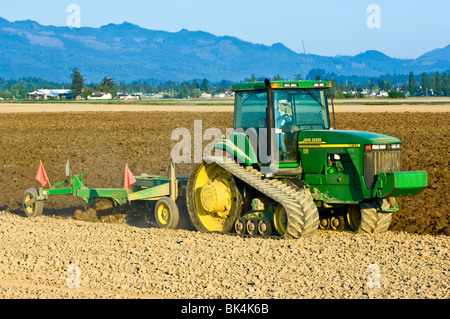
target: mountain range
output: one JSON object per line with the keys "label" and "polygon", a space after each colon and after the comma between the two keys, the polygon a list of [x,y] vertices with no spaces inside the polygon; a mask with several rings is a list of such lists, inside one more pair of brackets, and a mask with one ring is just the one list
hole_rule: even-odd
{"label": "mountain range", "polygon": [[247,42],[235,37],[227,36],[216,36],[207,32],[183,30],[176,32],[149,30],[127,22],[120,24],[110,24],[97,28],[84,27],[76,28],[53,26],[45,26],[30,20],[11,22],[0,17],[0,78],[8,78],[37,77],[54,81],[68,82],[74,67],[78,68],[87,82],[99,82],[105,75],[118,81],[131,82],[137,80],[156,79],[164,81],[181,81],[206,78],[217,82],[223,80],[240,81],[253,75],[257,77],[272,77],[276,75],[292,80],[296,74],[301,74],[304,78],[310,69],[321,69],[327,72],[347,76],[351,75],[376,77],[387,74],[408,74],[411,70],[416,74],[424,72],[444,72],[450,70],[450,45],[424,54],[416,59],[400,59],[390,57],[378,51],[370,50],[354,56],[323,56],[312,54],[298,54],[280,43],[270,46]]}

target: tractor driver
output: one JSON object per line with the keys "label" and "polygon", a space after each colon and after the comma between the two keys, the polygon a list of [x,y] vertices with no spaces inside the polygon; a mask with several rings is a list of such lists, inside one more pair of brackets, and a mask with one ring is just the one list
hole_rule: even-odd
{"label": "tractor driver", "polygon": [[[289,108],[290,110],[290,103],[285,99],[283,99],[278,101],[277,106],[278,106],[275,110],[275,118],[276,128],[279,129],[286,125],[292,124],[292,118],[287,109]],[[282,153],[281,156],[281,160],[286,160],[286,152],[287,152],[283,136],[284,135],[281,131],[281,133],[277,133],[277,140]]]}
{"label": "tractor driver", "polygon": [[287,108],[289,107],[290,110],[290,103],[285,99],[278,101],[278,106],[275,110],[275,119],[277,128],[280,128],[287,124],[292,124],[292,119],[290,114],[288,113]]}

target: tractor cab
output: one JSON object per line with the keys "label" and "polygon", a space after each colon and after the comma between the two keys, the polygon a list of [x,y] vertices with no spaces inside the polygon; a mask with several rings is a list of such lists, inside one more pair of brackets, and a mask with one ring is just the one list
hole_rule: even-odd
{"label": "tractor cab", "polygon": [[328,108],[327,92],[331,86],[331,82],[325,81],[286,81],[264,82],[242,83],[233,85],[231,89],[235,92],[235,107],[234,126],[235,130],[244,129],[247,135],[252,131],[256,138],[252,144],[258,163],[264,163],[264,149],[275,154],[269,154],[278,162],[279,167],[294,168],[299,166],[298,141],[299,132],[303,130],[330,130],[330,120]]}

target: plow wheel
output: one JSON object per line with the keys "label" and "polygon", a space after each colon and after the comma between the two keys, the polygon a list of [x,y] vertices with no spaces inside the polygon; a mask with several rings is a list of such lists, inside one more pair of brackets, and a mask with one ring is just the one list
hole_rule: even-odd
{"label": "plow wheel", "polygon": [[391,208],[387,200],[383,199],[381,203],[381,209],[377,206],[377,201],[362,202],[359,206],[355,205],[350,206],[347,211],[347,220],[349,225],[352,230],[361,233],[377,233],[387,231],[390,225],[392,218],[392,213],[384,210]]}
{"label": "plow wheel", "polygon": [[178,225],[179,221],[179,211],[177,206],[175,202],[170,198],[166,197],[157,201],[155,208],[155,219],[157,224],[159,228],[172,229],[176,229]]}
{"label": "plow wheel", "polygon": [[233,228],[236,220],[240,215],[242,208],[242,197],[241,192],[238,188],[232,175],[215,163],[201,163],[194,168],[189,178],[186,191],[187,208],[192,222],[197,230],[203,232],[211,232],[215,231],[222,232],[230,232]]}
{"label": "plow wheel", "polygon": [[33,188],[28,188],[25,192],[23,196],[23,207],[24,211],[28,218],[29,217],[37,217],[41,215],[42,215],[43,209],[43,202],[41,201],[37,201],[38,195],[38,194],[37,190]]}

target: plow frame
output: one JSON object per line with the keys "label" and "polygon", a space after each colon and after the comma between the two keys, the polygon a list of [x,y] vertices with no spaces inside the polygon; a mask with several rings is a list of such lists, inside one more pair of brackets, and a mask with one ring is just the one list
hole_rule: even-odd
{"label": "plow frame", "polygon": [[[62,195],[71,195],[83,199],[86,203],[91,204],[98,198],[110,198],[120,205],[139,200],[158,200],[167,196],[174,201],[185,192],[179,188],[187,183],[187,178],[177,178],[175,174],[175,165],[171,163],[168,176],[149,175],[145,174],[136,177],[136,182],[132,184],[130,189],[120,188],[89,188],[84,183],[82,174],[73,175],[66,172],[69,175],[67,179],[56,184],[49,188],[39,188],[37,197],[29,199],[23,203],[25,209],[32,206],[39,201],[47,201],[51,196]],[[68,187],[60,187],[67,184],[71,186]]]}

